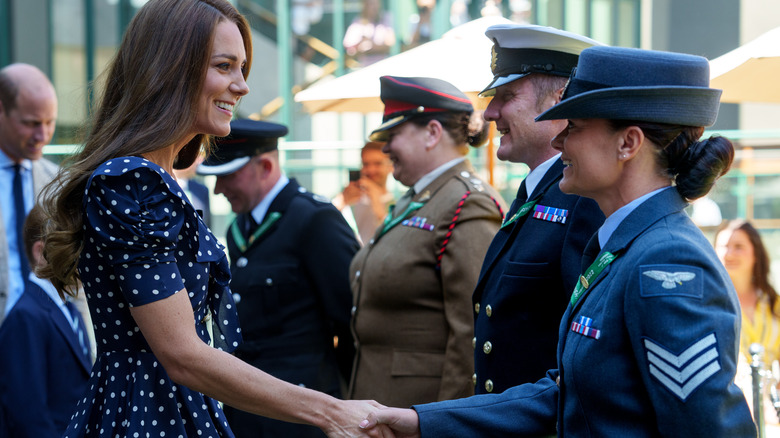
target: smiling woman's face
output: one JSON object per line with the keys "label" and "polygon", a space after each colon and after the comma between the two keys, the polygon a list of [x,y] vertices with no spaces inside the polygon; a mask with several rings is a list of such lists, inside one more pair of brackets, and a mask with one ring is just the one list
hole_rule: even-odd
{"label": "smiling woman's face", "polygon": [[382,151],[388,155],[393,164],[393,175],[395,179],[408,187],[412,186],[423,176],[427,173],[427,158],[425,143],[427,130],[425,126],[419,126],[409,121],[389,129],[388,137]]}
{"label": "smiling woman's face", "polygon": [[612,130],[607,120],[601,119],[574,119],[569,121],[567,127],[552,140],[553,147],[561,152],[561,158],[566,166],[563,172],[563,178],[560,182],[560,189],[565,193],[581,195],[598,200],[614,189],[620,176],[620,170],[617,159],[617,140],[619,140],[619,133]]}
{"label": "smiling woman's face", "polygon": [[221,21],[216,27],[212,51],[206,76],[198,108],[198,114],[194,128],[195,134],[204,134],[222,137],[230,134],[230,122],[232,118],[235,106],[241,97],[249,92],[243,73],[246,62],[246,55],[242,37],[236,24],[229,21]]}

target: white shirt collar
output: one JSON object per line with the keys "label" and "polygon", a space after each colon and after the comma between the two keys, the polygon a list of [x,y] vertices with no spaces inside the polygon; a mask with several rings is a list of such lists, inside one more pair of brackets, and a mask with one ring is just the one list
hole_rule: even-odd
{"label": "white shirt collar", "polygon": [[526,198],[529,198],[546,173],[559,158],[560,158],[561,154],[559,153],[552,157],[535,168],[536,169],[531,170],[525,179],[526,191],[527,189]]}
{"label": "white shirt collar", "polygon": [[462,162],[465,161],[465,157],[461,157],[452,160],[438,167],[432,171],[420,178],[413,186],[415,193],[419,193],[437,178],[449,169]]}
{"label": "white shirt collar", "polygon": [[251,215],[257,224],[261,224],[272,202],[282,190],[289,182],[289,178],[285,174],[281,174],[280,178],[258,205],[252,210]]}

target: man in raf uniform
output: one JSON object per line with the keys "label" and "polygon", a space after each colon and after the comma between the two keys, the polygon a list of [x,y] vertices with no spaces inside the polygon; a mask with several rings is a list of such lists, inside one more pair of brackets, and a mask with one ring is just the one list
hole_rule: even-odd
{"label": "man in raf uniform", "polygon": [[567,120],[535,122],[535,117],[560,101],[560,92],[577,62],[580,51],[598,43],[588,38],[549,27],[509,24],[488,27],[486,36],[494,41],[492,69],[494,78],[481,95],[494,96],[484,113],[485,120],[494,121],[502,136],[497,155],[500,160],[526,164],[530,170],[487,252],[473,297],[475,316],[475,393],[502,392],[511,387],[540,379],[548,369],[555,368],[559,324],[580,273],[580,262],[585,245],[605,219],[594,200],[562,193],[558,186],[564,166],[557,151],[552,148],[551,139],[566,127]]}
{"label": "man in raf uniform", "polygon": [[[348,272],[350,262],[359,246],[354,234],[341,214],[327,199],[309,192],[284,174],[280,167],[277,147],[278,139],[289,132],[285,125],[249,120],[232,121],[230,136],[216,140],[217,152],[198,167],[198,174],[218,176],[214,192],[227,198],[237,216],[227,232],[227,245],[231,261],[232,280],[231,285],[245,342],[235,351],[238,357],[278,378],[339,397],[341,380],[349,378],[354,349],[349,327],[351,300]],[[225,413],[236,437],[324,437],[315,427],[281,422],[257,416],[226,406]]]}

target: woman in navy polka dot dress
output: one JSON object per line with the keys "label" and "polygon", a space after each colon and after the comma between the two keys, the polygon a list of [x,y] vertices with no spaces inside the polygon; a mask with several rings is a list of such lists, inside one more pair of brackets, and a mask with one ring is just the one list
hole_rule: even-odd
{"label": "woman in navy polka dot dress", "polygon": [[131,23],[105,79],[106,88],[83,149],[69,159],[47,193],[45,204],[49,219],[45,253],[50,265],[44,274],[64,293],[73,293],[80,281],[88,300],[95,330],[98,353],[86,394],[76,407],[65,437],[229,437],[233,435],[216,400],[250,412],[283,420],[316,425],[333,437],[360,436],[359,421],[378,405],[368,402],[344,401],[278,380],[228,354],[242,341],[229,287],[230,273],[224,250],[200,218],[173,177],[173,168],[188,168],[203,146],[208,149],[211,136],[228,136],[235,104],[249,91],[245,80],[251,64],[251,38],[246,20],[225,0],[151,0],[141,9]]}

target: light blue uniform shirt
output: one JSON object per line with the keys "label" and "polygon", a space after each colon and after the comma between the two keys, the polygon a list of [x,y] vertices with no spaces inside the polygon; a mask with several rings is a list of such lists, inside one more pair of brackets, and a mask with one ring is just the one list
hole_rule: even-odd
{"label": "light blue uniform shirt", "polygon": [[667,186],[648,193],[634,200],[617,210],[605,220],[605,221],[598,231],[599,244],[602,249],[614,232],[626,217],[640,205],[648,199],[664,190],[673,188],[671,186]]}
{"label": "light blue uniform shirt", "polygon": [[[24,291],[24,284],[18,254],[25,251],[23,242],[18,242],[16,231],[16,217],[15,204],[13,196],[13,182],[15,175],[14,162],[4,153],[0,152],[0,185],[4,191],[0,197],[0,209],[2,209],[2,218],[5,228],[8,247],[8,257],[6,261],[8,268],[8,296],[5,309],[6,316]],[[25,204],[25,216],[31,210],[34,200],[32,174],[32,162],[24,159],[21,164],[22,168],[22,185]]]}

